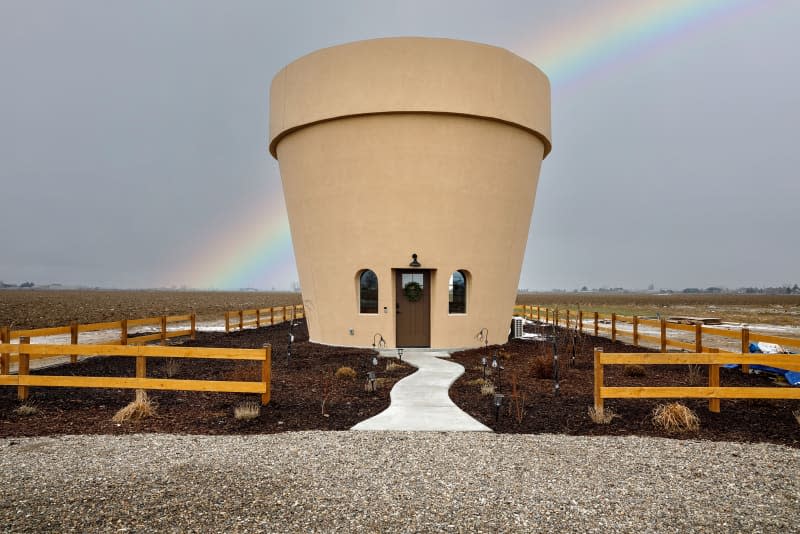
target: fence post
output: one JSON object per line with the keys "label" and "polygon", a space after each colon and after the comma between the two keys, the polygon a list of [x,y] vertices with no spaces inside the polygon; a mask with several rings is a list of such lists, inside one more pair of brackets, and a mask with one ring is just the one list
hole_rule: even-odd
{"label": "fence post", "polygon": [[190,333],[191,331],[190,337],[191,341],[196,339],[196,314],[197,313],[193,312],[190,315]]}
{"label": "fence post", "polygon": [[549,324],[549,318],[550,312],[549,308],[546,308],[545,311],[545,324]]}
{"label": "fence post", "polygon": [[146,378],[146,373],[147,365],[145,356],[136,356],[136,378]]}
{"label": "fence post", "polygon": [[243,310],[239,310],[238,312],[239,322],[239,328],[240,332],[244,327]]}
{"label": "fence post", "polygon": [[579,333],[583,335],[583,312],[582,310],[578,310],[578,323]]}
{"label": "fence post", "polygon": [[[19,344],[20,342],[20,348],[18,366],[18,378],[29,374],[30,368],[30,355],[22,352],[22,345],[26,345],[30,343],[30,337],[20,337]],[[24,385],[18,385],[18,399],[22,401],[27,400],[29,392],[29,387]]]}
{"label": "fence post", "polygon": [[594,335],[596,338],[599,334],[599,314],[598,312],[594,312]]}
{"label": "fence post", "polygon": [[283,309],[283,317],[282,322],[286,322],[287,320],[287,308],[284,304]]}
{"label": "fence post", "polygon": [[566,311],[566,329],[569,329],[570,327],[570,311],[568,308]]}
{"label": "fence post", "polygon": [[166,345],[167,321],[167,316],[161,316],[161,333],[160,331],[161,337],[161,346]]}
{"label": "fence post", "polygon": [[633,321],[633,343],[634,347],[639,345],[638,323],[638,316],[634,315],[632,319]]}
{"label": "fence post", "polygon": [[260,309],[256,309],[256,328],[260,328]]}
{"label": "fence post", "polygon": [[[10,372],[10,353],[2,353],[0,356],[0,375],[8,375]],[[0,343],[5,344],[10,344],[10,329],[7,325],[3,327],[0,327]]]}
{"label": "fence post", "polygon": [[702,323],[698,321],[695,325],[695,353],[703,353],[702,332]]}
{"label": "fence post", "polygon": [[611,336],[612,342],[616,342],[617,333],[616,324],[616,313],[612,313],[611,316]]}
{"label": "fence post", "polygon": [[666,353],[667,351],[666,322],[666,318],[660,318],[660,341],[661,345],[660,350],[662,353]]}
{"label": "fence post", "polygon": [[[718,388],[720,385],[720,364],[710,364],[708,367],[708,386],[711,388]],[[716,413],[720,412],[720,398],[711,398],[709,401],[709,411]],[[709,353],[719,353],[719,349],[715,348],[710,348]]]}
{"label": "fence post", "polygon": [[541,318],[541,311],[540,306],[537,305],[537,322],[540,322]]}
{"label": "fence post", "polygon": [[270,325],[274,325],[274,307],[270,307],[269,309],[270,319]]}
{"label": "fence post", "polygon": [[261,404],[266,405],[270,402],[271,390],[271,345],[267,344],[265,348],[266,354],[265,359],[262,363],[262,381],[265,385],[266,389],[261,398]]}
{"label": "fence post", "polygon": [[[750,332],[749,328],[742,328],[741,333],[741,352],[744,354],[749,354],[750,336]],[[749,365],[745,364],[741,364],[741,372],[745,374],[749,374]]]}
{"label": "fence post", "polygon": [[120,345],[128,345],[128,320],[124,318],[121,322]]}
{"label": "fence post", "polygon": [[594,347],[594,408],[597,415],[602,414],[604,407],[604,403],[601,392],[601,388],[603,387],[603,367],[601,362],[601,358],[603,351],[601,347]]}
{"label": "fence post", "polygon": [[228,333],[230,332],[230,312],[226,310],[225,315],[225,332]]}
{"label": "fence post", "polygon": [[[77,321],[72,321],[70,324],[70,344],[77,345],[79,338],[79,326]],[[74,354],[70,356],[70,362],[74,364],[78,362],[78,356]]]}

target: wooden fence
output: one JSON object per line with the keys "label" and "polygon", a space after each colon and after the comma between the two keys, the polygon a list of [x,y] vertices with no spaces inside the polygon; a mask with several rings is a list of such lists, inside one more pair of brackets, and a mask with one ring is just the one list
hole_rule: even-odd
{"label": "wooden fence", "polygon": [[[0,343],[0,356],[4,362],[3,371],[0,375],[0,385],[17,386],[19,400],[27,399],[30,387],[116,388],[253,393],[260,394],[262,406],[270,402],[271,356],[271,345],[261,349],[237,349],[123,345],[58,345],[30,344],[29,338],[21,336],[19,344]],[[146,358],[178,358],[240,360],[262,361],[261,381],[222,381],[146,378]],[[88,356],[127,356],[136,358],[136,378],[125,377],[42,376],[29,374],[29,362],[31,358],[47,358],[66,354]],[[19,359],[19,369],[16,375],[7,374],[8,362],[13,356]]]}
{"label": "wooden fence", "polygon": [[279,324],[288,320],[294,320],[304,317],[304,309],[303,305],[291,305],[287,306],[272,307],[257,309],[231,311],[225,312],[225,328],[226,334],[232,330],[243,330],[244,328],[252,326],[258,328],[262,326],[269,325]]}
{"label": "wooden fence", "polygon": [[[587,320],[590,324],[590,332],[597,336],[610,337],[614,342],[624,337],[635,346],[639,346],[643,342],[659,346],[663,354],[671,347],[698,353],[713,351],[725,353],[737,353],[712,346],[703,336],[715,336],[739,340],[742,353],[749,353],[750,342],[765,342],[777,344],[785,347],[800,348],[800,339],[796,339],[755,333],[746,328],[735,330],[711,327],[700,323],[688,324],[667,321],[663,318],[655,320],[615,314],[603,314],[596,312],[586,312],[582,310],[552,309],[529,305],[515,307],[515,313],[530,319],[575,329],[581,333],[585,331]],[[670,332],[682,332],[684,336],[694,337],[692,343],[670,338]],[[659,330],[659,335],[647,335],[639,332],[641,326],[650,326]],[[750,365],[742,364],[742,372],[747,372]],[[630,329],[619,329],[620,324],[630,326]]]}
{"label": "wooden fence", "polygon": [[[597,347],[594,351],[594,409],[602,412],[605,398],[709,398],[709,411],[720,412],[720,399],[742,399],[746,398],[769,399],[800,399],[800,388],[764,387],[721,387],[719,367],[724,364],[757,365],[765,365],[800,372],[800,359],[797,355],[785,354],[749,354],[721,353],[713,349],[703,353],[605,353]],[[608,387],[604,385],[604,373],[603,369],[605,365],[674,365],[679,364],[708,366],[708,387]]]}
{"label": "wooden fence", "polygon": [[[16,340],[62,335],[69,335],[71,345],[79,345],[81,341],[81,334],[92,332],[105,332],[116,337],[116,340],[102,340],[102,345],[137,345],[159,341],[164,346],[168,339],[187,336],[195,340],[197,319],[195,312],[190,314],[134,319],[124,319],[119,321],[84,324],[73,322],[66,326],[13,330],[8,327],[0,327],[0,344],[12,343]],[[238,326],[240,330],[249,326],[259,327],[283,322],[291,318],[295,319],[304,317],[303,305],[294,305],[251,310],[225,311],[225,331],[229,332]],[[9,374],[9,365],[17,361],[16,355],[0,361],[0,376]],[[131,329],[148,326],[157,328],[156,333],[132,333]],[[54,357],[48,354],[30,353],[30,359],[41,359]],[[80,352],[68,351],[72,363],[76,363]],[[237,320],[234,327],[231,320],[234,316]]]}

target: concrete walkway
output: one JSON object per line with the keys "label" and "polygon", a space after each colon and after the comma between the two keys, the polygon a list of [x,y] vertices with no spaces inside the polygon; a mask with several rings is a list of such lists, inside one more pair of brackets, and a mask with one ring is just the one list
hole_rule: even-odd
{"label": "concrete walkway", "polygon": [[[458,408],[449,398],[448,391],[453,382],[464,372],[464,368],[459,364],[441,359],[448,356],[448,352],[418,351],[406,349],[402,360],[418,368],[416,372],[396,383],[390,393],[391,402],[390,407],[377,415],[354,426],[351,430],[366,431],[492,431],[482,424]],[[393,356],[396,351],[390,351]]]}

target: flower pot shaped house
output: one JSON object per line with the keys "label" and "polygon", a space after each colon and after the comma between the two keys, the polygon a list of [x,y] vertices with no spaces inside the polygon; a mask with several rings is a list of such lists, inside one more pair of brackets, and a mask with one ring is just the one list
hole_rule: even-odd
{"label": "flower pot shaped house", "polygon": [[273,78],[270,97],[270,153],[278,159],[311,341],[332,345],[457,348],[483,345],[478,332],[488,332],[489,343],[504,343],[507,339],[534,202],[541,162],[550,150],[550,91],[548,78],[533,65],[504,49],[471,42],[432,38],[387,38],[356,42],[319,50],[290,63]]}

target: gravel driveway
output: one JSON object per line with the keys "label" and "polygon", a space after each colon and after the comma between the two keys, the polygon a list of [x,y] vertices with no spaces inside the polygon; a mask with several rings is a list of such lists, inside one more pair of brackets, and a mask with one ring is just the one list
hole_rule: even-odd
{"label": "gravel driveway", "polygon": [[213,437],[176,435],[84,436],[0,439],[0,530],[15,532],[113,532],[538,532],[800,532],[800,450],[776,445],[702,442],[632,437],[574,437],[559,435],[501,435],[481,433],[403,433],[305,432],[270,435]]}

